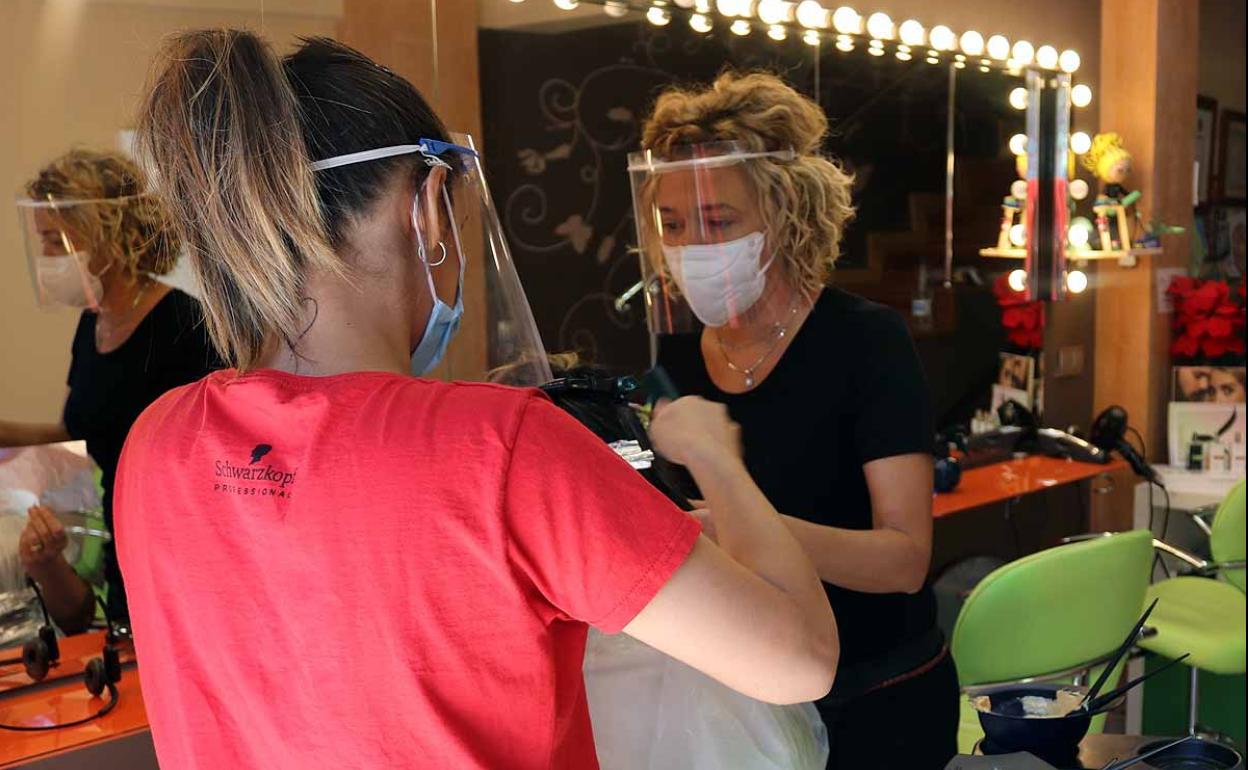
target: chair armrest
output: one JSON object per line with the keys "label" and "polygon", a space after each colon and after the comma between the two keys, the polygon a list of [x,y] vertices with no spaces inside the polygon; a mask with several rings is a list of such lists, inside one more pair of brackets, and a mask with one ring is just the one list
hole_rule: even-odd
{"label": "chair armrest", "polygon": [[1062,545],[1099,539],[1105,537],[1109,537],[1117,533],[1105,531],[1107,532],[1087,533],[1078,534],[1061,538],[1059,542]]}
{"label": "chair armrest", "polygon": [[1202,572],[1207,572],[1212,567],[1211,563],[1177,547],[1158,539],[1154,538],[1153,543],[1154,550],[1160,553],[1174,558],[1184,563],[1193,569]]}
{"label": "chair armrest", "polygon": [[1212,528],[1210,523],[1205,516],[1216,512],[1220,504],[1211,504],[1188,510],[1182,510],[1181,512],[1189,517],[1196,526],[1204,533],[1206,537],[1211,536],[1212,532]]}

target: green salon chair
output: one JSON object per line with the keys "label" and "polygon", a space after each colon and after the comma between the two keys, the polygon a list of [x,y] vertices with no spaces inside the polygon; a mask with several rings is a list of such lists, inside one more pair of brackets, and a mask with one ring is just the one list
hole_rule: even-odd
{"label": "green salon chair", "polygon": [[[972,695],[978,690],[998,684],[1031,681],[1083,683],[1097,675],[1143,612],[1153,554],[1151,532],[1133,531],[1067,544],[1036,553],[999,568],[979,583],[962,606],[952,637],[951,648],[964,694]],[[968,755],[982,735],[977,717],[967,698],[962,699],[958,750]],[[1103,729],[1103,716],[1093,722],[1093,732]]]}
{"label": "green salon chair", "polygon": [[1199,703],[1199,671],[1222,675],[1241,675],[1245,673],[1245,483],[1240,481],[1218,507],[1209,531],[1211,561],[1203,560],[1162,543],[1157,544],[1161,552],[1186,564],[1190,573],[1157,582],[1149,588],[1149,597],[1161,599],[1148,624],[1156,633],[1141,640],[1140,647],[1161,657],[1172,659],[1188,651],[1190,670],[1188,709],[1188,732],[1196,732]]}

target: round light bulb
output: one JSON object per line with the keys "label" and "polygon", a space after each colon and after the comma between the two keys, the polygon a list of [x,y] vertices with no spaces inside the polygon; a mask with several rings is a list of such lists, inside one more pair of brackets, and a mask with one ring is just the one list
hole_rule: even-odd
{"label": "round light bulb", "polygon": [[554,0],[555,6],[563,10],[573,10],[577,8],[579,4],[579,0]]}
{"label": "round light bulb", "polygon": [[1009,58],[1010,52],[1010,45],[1008,39],[1001,35],[993,35],[987,40],[986,49],[989,56],[997,60],[1003,61]]}
{"label": "round light bulb", "polygon": [[1060,54],[1058,61],[1059,66],[1062,71],[1066,73],[1074,73],[1079,69],[1081,62],[1079,54],[1075,50],[1067,49]]}
{"label": "round light bulb", "polygon": [[1080,270],[1072,270],[1067,273],[1066,280],[1066,288],[1072,294],[1080,294],[1086,290],[1089,282],[1086,273]]}
{"label": "round light bulb", "polygon": [[1091,149],[1092,141],[1087,133],[1081,131],[1073,133],[1070,137],[1070,148],[1075,154],[1080,155],[1087,153]]}
{"label": "round light bulb", "polygon": [[603,6],[604,13],[610,17],[615,18],[620,18],[626,15],[630,9],[622,2],[608,0]]}
{"label": "round light bulb", "polygon": [[1020,86],[1012,89],[1008,97],[1010,105],[1016,109],[1020,110],[1024,110],[1028,107],[1029,97],[1028,92],[1026,88]]}
{"label": "round light bulb", "polygon": [[1069,192],[1072,198],[1077,201],[1082,201],[1087,197],[1090,191],[1088,183],[1082,179],[1075,179],[1070,182],[1069,187]]}
{"label": "round light bulb", "polygon": [[757,14],[759,19],[764,23],[770,25],[777,25],[789,21],[790,4],[781,0],[760,0],[757,7]]}
{"label": "round light bulb", "polygon": [[[844,34],[859,34],[862,30],[862,18],[858,13],[848,6],[841,6],[832,14],[831,21],[837,32]],[[799,22],[800,18],[801,5],[799,6]]]}
{"label": "round light bulb", "polygon": [[934,65],[939,64],[940,60],[938,56],[933,52],[929,52],[929,53],[925,61],[929,64]]}
{"label": "round light bulb", "polygon": [[943,25],[939,25],[932,28],[929,34],[929,39],[932,46],[935,50],[946,51],[953,50],[956,44],[956,37],[952,30],[948,27]]}
{"label": "round light bulb", "polygon": [[879,57],[884,55],[885,51],[882,47],[871,47],[867,50],[870,55]]}
{"label": "round light bulb", "polygon": [[1058,65],[1059,55],[1056,49],[1048,44],[1039,48],[1035,53],[1036,63],[1041,67],[1047,69],[1056,69]]}
{"label": "round light bulb", "polygon": [[653,6],[647,12],[646,17],[649,22],[656,26],[665,26],[670,22],[671,18],[670,12],[661,7]]}
{"label": "round light bulb", "polygon": [[706,14],[696,13],[690,16],[689,21],[689,25],[695,32],[702,33],[707,33],[711,31],[713,25],[710,19]]}
{"label": "round light bulb", "polygon": [[1087,247],[1089,243],[1091,234],[1091,227],[1087,220],[1082,218],[1077,218],[1068,229],[1068,241],[1071,247],[1077,249],[1083,249]]}
{"label": "round light bulb", "polygon": [[1020,133],[1011,136],[1008,145],[1011,152],[1016,156],[1025,154],[1027,150],[1028,138],[1025,134]]}
{"label": "round light bulb", "polygon": [[717,0],[716,6],[720,14],[727,16],[736,16],[740,15],[740,4],[738,0]]}
{"label": "round light bulb", "polygon": [[804,0],[797,7],[795,17],[799,24],[809,29],[817,29],[826,28],[828,24],[828,12],[818,0]]}
{"label": "round light bulb", "polygon": [[925,39],[925,30],[921,23],[911,19],[905,21],[899,26],[898,33],[900,40],[907,45],[912,46],[918,46],[922,45]]}
{"label": "round light bulb", "polygon": [[972,56],[979,56],[983,54],[985,43],[983,36],[978,31],[968,31],[962,34],[959,43],[962,50],[965,54]]}
{"label": "round light bulb", "polygon": [[886,13],[878,12],[871,15],[867,21],[867,31],[873,38],[885,40],[893,38],[894,33],[894,23]]}
{"label": "round light bulb", "polygon": [[[1027,274],[1025,270],[1021,269],[1015,269],[1008,274],[1007,281],[1009,287],[1016,292],[1021,292],[1026,289],[1027,281]],[[1021,227],[1021,224],[1014,227]]]}
{"label": "round light bulb", "polygon": [[749,21],[744,19],[738,19],[730,25],[730,29],[733,34],[740,36],[745,36],[750,34],[751,30],[751,25]]}
{"label": "round light bulb", "polygon": [[1082,108],[1087,106],[1091,103],[1093,96],[1091,88],[1085,84],[1080,83],[1074,86],[1071,91],[1071,100],[1074,106]]}
{"label": "round light bulb", "polygon": [[[815,30],[808,30],[803,33],[803,42],[811,46],[819,46],[821,42],[821,37],[819,32]],[[852,50],[852,41],[850,45],[850,50]]]}
{"label": "round light bulb", "polygon": [[839,51],[847,53],[853,51],[855,47],[854,40],[850,35],[839,35],[835,46]]}
{"label": "round light bulb", "polygon": [[1027,182],[1021,178],[1012,182],[1010,189],[1012,198],[1013,197],[1017,200],[1025,200],[1027,196]]}
{"label": "round light bulb", "polygon": [[898,50],[895,55],[898,60],[903,61],[909,61],[913,58],[911,52]]}
{"label": "round light bulb", "polygon": [[1012,49],[1013,58],[1018,65],[1026,65],[1031,63],[1035,54],[1032,44],[1024,40],[1020,40],[1015,43]]}
{"label": "round light bulb", "polygon": [[768,36],[772,39],[778,41],[782,41],[786,39],[787,35],[787,29],[782,25],[775,24],[777,25],[771,25],[768,29]]}

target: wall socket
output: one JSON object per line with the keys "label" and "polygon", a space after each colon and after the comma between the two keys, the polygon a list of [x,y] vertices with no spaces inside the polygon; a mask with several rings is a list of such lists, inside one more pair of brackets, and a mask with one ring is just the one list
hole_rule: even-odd
{"label": "wall socket", "polygon": [[1085,352],[1083,345],[1061,346],[1058,352],[1057,370],[1053,375],[1058,378],[1071,378],[1081,376],[1084,371]]}

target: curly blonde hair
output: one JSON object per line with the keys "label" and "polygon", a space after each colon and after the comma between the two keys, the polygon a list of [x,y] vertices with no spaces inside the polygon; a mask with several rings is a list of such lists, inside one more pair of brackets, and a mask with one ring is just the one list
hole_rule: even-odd
{"label": "curly blonde hair", "polygon": [[176,258],[178,243],[158,199],[145,192],[142,174],[135,163],[119,153],[75,149],[57,158],[40,170],[36,178],[26,184],[26,193],[31,199],[42,201],[93,201],[91,205],[57,208],[55,213],[73,235],[83,240],[84,246],[107,257],[133,282],[142,274],[163,275],[171,269]]}
{"label": "curly blonde hair", "polygon": [[758,195],[759,210],[765,224],[770,251],[782,259],[794,287],[812,297],[828,283],[839,255],[844,228],[854,215],[851,194],[853,179],[837,162],[819,154],[829,126],[821,107],[774,75],[760,72],[744,73],[725,71],[709,87],[693,88],[672,87],[660,95],[643,129],[642,147],[666,158],[679,146],[732,140],[753,153],[792,149],[798,157],[789,161],[762,160],[745,164],[746,173]]}

